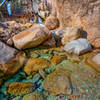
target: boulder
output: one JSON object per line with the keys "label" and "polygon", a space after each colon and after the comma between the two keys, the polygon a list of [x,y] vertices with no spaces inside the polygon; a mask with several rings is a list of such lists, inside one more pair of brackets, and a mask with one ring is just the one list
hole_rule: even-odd
{"label": "boulder", "polygon": [[25,57],[26,58],[24,53],[22,52],[20,52],[17,50],[8,46],[0,41],[0,77],[7,76],[7,77],[12,75],[16,73],[21,67],[23,67],[25,61]]}
{"label": "boulder", "polygon": [[84,39],[85,38],[79,38],[81,39],[74,40],[70,42],[64,46],[64,50],[68,52],[69,53],[74,53],[78,55],[85,53],[89,51],[91,51],[92,48],[88,40]]}
{"label": "boulder", "polygon": [[90,54],[89,58],[87,59],[87,63],[98,72],[100,73],[100,52],[96,53],[94,53]]}
{"label": "boulder", "polygon": [[59,69],[55,71],[47,76],[47,78],[43,81],[43,85],[42,83],[44,89],[50,92],[54,95],[66,95],[71,94],[70,81],[70,77],[69,79],[70,74],[69,71],[68,71],[65,69]]}
{"label": "boulder", "polygon": [[14,95],[21,95],[25,94],[30,93],[33,91],[35,86],[33,85],[35,84],[23,82],[13,82],[15,83],[11,83],[8,88],[8,93]]}
{"label": "boulder", "polygon": [[40,69],[44,69],[50,66],[50,62],[48,60],[40,58],[30,58],[27,63],[25,67],[24,66],[24,70],[28,75],[32,75],[39,71]]}
{"label": "boulder", "polygon": [[99,45],[100,39],[100,0],[87,0],[89,1],[85,0],[63,0],[57,1],[59,0],[54,0],[53,3],[52,15],[53,15],[58,18],[60,24],[60,28],[64,28],[70,26],[82,26],[84,30],[88,33],[87,36],[88,39],[92,45],[96,48],[100,48],[100,43]]}
{"label": "boulder", "polygon": [[35,47],[41,44],[42,43],[52,35],[50,34],[48,28],[43,25],[33,25],[32,27],[18,34],[13,37],[14,45],[19,49],[25,49]]}
{"label": "boulder", "polygon": [[83,31],[82,27],[68,27],[63,31],[67,32],[63,35],[62,41],[61,39],[63,45],[64,45],[73,40],[75,40],[83,36]]}

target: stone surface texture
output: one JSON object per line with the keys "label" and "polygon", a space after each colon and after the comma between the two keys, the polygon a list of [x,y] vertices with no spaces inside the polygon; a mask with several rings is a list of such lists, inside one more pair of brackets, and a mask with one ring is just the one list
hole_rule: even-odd
{"label": "stone surface texture", "polygon": [[49,32],[48,28],[43,25],[33,25],[32,27],[22,32],[17,35],[16,34],[13,38],[14,44],[18,49],[23,49],[35,47],[41,44],[42,43],[51,36]]}
{"label": "stone surface texture", "polygon": [[46,68],[50,66],[50,62],[48,60],[40,58],[33,58],[29,59],[29,60],[24,68],[24,70],[28,75],[32,75],[39,71],[41,69],[42,69]]}
{"label": "stone surface texture", "polygon": [[69,53],[74,53],[78,55],[83,54],[87,52],[92,50],[92,48],[88,40],[87,40],[83,38],[79,38],[81,39],[74,40],[70,42],[64,46],[64,50],[68,52]]}

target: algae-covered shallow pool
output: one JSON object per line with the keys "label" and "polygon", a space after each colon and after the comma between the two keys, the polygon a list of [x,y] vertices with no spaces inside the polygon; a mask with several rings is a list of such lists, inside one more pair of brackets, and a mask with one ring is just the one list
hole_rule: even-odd
{"label": "algae-covered shallow pool", "polygon": [[[1,86],[0,91],[0,100],[100,100],[100,73],[95,70],[89,65],[86,62],[86,61],[91,54],[90,53],[80,56],[68,54],[60,49],[61,48],[52,48],[48,49],[44,48],[36,48],[32,49],[26,50],[24,52],[26,53],[27,59],[28,62],[24,65],[22,69],[10,78],[4,82]],[[0,80],[2,83],[2,79],[0,79]]]}

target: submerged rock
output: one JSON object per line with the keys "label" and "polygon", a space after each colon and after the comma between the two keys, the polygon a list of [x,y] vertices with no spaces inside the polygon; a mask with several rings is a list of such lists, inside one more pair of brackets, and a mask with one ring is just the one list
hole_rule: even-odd
{"label": "submerged rock", "polygon": [[77,40],[74,40],[65,45],[64,50],[68,52],[69,53],[74,53],[78,55],[85,53],[89,51],[91,51],[92,48],[89,42],[88,41],[88,40],[81,38]]}
{"label": "submerged rock", "polygon": [[83,31],[82,27],[67,27],[65,30],[66,33],[64,34],[62,40],[62,44],[64,45],[72,41],[73,40],[75,40],[83,36]]}
{"label": "submerged rock", "polygon": [[33,91],[34,89],[34,84],[22,82],[15,82],[10,84],[8,89],[8,93],[14,95],[21,95],[29,93]]}
{"label": "submerged rock", "polygon": [[42,93],[36,92],[35,92],[28,94],[24,95],[23,99],[21,100],[44,100],[41,94]]}
{"label": "submerged rock", "polygon": [[32,75],[39,71],[40,69],[44,69],[50,66],[50,62],[48,60],[40,58],[33,58],[29,59],[29,60],[24,68],[24,70],[28,75]]}
{"label": "submerged rock", "polygon": [[43,84],[42,84],[44,89],[50,92],[54,95],[66,95],[71,94],[70,81],[70,74],[68,70],[63,69],[59,69],[50,74],[48,76],[43,82]]}
{"label": "submerged rock", "polygon": [[13,38],[14,44],[18,49],[23,49],[35,47],[41,44],[42,43],[51,36],[49,33],[49,32],[48,28],[43,25],[33,25],[32,27],[22,32],[17,35],[16,34]]}
{"label": "submerged rock", "polygon": [[90,55],[88,59],[87,58],[87,63],[98,72],[100,73],[100,53],[94,53],[90,54]]}
{"label": "submerged rock", "polygon": [[61,61],[67,58],[67,56],[61,55],[63,56],[58,55],[54,55],[52,59],[51,60],[52,64],[55,65],[59,64]]}
{"label": "submerged rock", "polygon": [[7,75],[7,77],[12,75],[16,73],[21,67],[23,67],[25,61],[25,57],[26,58],[24,53],[22,52],[20,52],[15,49],[8,46],[0,41],[0,77],[3,77],[5,75],[4,79]]}

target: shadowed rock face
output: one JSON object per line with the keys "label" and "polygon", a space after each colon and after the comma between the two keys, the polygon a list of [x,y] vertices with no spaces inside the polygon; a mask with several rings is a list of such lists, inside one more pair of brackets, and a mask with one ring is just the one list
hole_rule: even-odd
{"label": "shadowed rock face", "polygon": [[60,24],[60,28],[64,28],[68,26],[83,26],[84,30],[87,31],[88,35],[87,37],[88,39],[94,47],[99,48],[100,48],[100,44],[97,42],[100,42],[100,0],[54,0],[52,13],[53,17],[55,14],[59,20]]}
{"label": "shadowed rock face", "polygon": [[1,77],[5,75],[9,75],[9,76],[14,74],[23,66],[25,59],[25,54],[23,52],[19,52],[15,49],[8,46],[0,41],[0,77]]}
{"label": "shadowed rock face", "polygon": [[9,60],[10,59],[14,57],[14,56],[18,51],[16,49],[12,48],[9,47],[2,42],[0,42],[0,64],[4,64],[8,62]]}

